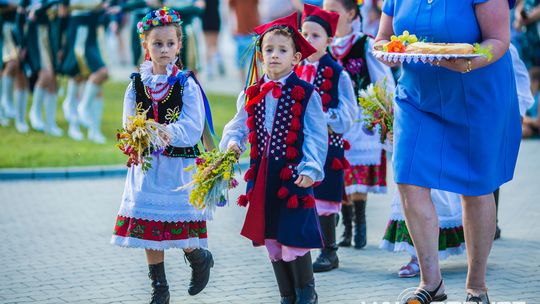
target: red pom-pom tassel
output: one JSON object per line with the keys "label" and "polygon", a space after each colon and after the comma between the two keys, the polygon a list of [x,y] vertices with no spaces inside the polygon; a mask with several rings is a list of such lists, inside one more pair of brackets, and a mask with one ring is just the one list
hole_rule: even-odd
{"label": "red pom-pom tassel", "polygon": [[332,161],[331,166],[332,170],[339,170],[343,169],[343,165],[341,161],[337,158],[334,158]]}
{"label": "red pom-pom tassel", "polygon": [[280,179],[284,181],[287,181],[291,179],[293,174],[293,172],[290,168],[286,167],[285,167],[281,170],[280,175]]}
{"label": "red pom-pom tassel", "polygon": [[293,131],[299,131],[301,127],[301,123],[299,118],[295,117],[291,120],[291,124],[290,129]]}
{"label": "red pom-pom tassel", "polygon": [[254,85],[247,88],[245,94],[246,92],[247,97],[251,99],[255,97],[259,94],[259,87],[255,85]]}
{"label": "red pom-pom tassel", "polygon": [[298,195],[294,195],[290,197],[287,202],[287,207],[290,208],[297,208],[299,204],[297,196]]}
{"label": "red pom-pom tassel", "polygon": [[301,104],[301,103],[298,102],[293,105],[291,110],[294,116],[300,116],[302,114],[302,110],[303,108]]}
{"label": "red pom-pom tassel", "polygon": [[251,166],[246,172],[244,176],[244,180],[247,182],[254,179],[255,175],[255,166]]}
{"label": "red pom-pom tassel", "polygon": [[258,150],[256,146],[252,146],[251,149],[250,154],[250,158],[253,159],[257,159],[259,155]]}
{"label": "red pom-pom tassel", "polygon": [[322,95],[321,98],[323,105],[325,105],[325,106],[329,104],[331,100],[331,96],[330,95],[325,93],[325,94]]}
{"label": "red pom-pom tassel", "polygon": [[343,145],[344,145],[344,149],[346,150],[350,150],[351,149],[351,145],[349,141],[348,140],[344,140]]}
{"label": "red pom-pom tassel", "polygon": [[256,131],[251,131],[248,136],[248,140],[250,144],[254,146],[255,144],[256,146],[257,140],[257,136]]}
{"label": "red pom-pom tassel", "polygon": [[253,115],[254,113],[255,108],[255,104],[249,104],[251,105],[247,105],[244,107],[246,112],[249,114],[247,115]]}
{"label": "red pom-pom tassel", "polygon": [[351,165],[349,161],[345,158],[344,158],[340,161],[342,161],[344,169],[348,169],[351,168]]}
{"label": "red pom-pom tassel", "polygon": [[303,198],[303,207],[306,209],[314,208],[315,206],[315,200],[312,195],[309,195]]}
{"label": "red pom-pom tassel", "polygon": [[298,137],[297,133],[293,131],[289,131],[286,138],[286,143],[287,145],[291,145],[295,143],[297,141]]}
{"label": "red pom-pom tassel", "polygon": [[286,150],[286,159],[290,160],[294,160],[298,155],[298,152],[296,148],[288,146]]}
{"label": "red pom-pom tassel", "polygon": [[251,130],[253,130],[255,126],[255,120],[254,116],[249,116],[246,122],[247,127]]}
{"label": "red pom-pom tassel", "polygon": [[321,85],[321,89],[325,91],[329,91],[332,87],[332,84],[330,80],[324,80]]}
{"label": "red pom-pom tassel", "polygon": [[246,207],[248,203],[249,200],[248,199],[246,195],[240,195],[237,201],[237,204],[242,207]]}
{"label": "red pom-pom tassel", "polygon": [[282,186],[278,191],[277,196],[279,197],[277,198],[283,199],[287,198],[289,194],[289,190],[286,187]]}
{"label": "red pom-pom tassel", "polygon": [[291,96],[294,100],[299,101],[301,101],[305,96],[305,90],[300,86],[296,86],[292,89],[291,94]]}
{"label": "red pom-pom tassel", "polygon": [[325,67],[324,71],[323,72],[323,77],[327,78],[331,78],[333,75],[333,70],[329,67]]}

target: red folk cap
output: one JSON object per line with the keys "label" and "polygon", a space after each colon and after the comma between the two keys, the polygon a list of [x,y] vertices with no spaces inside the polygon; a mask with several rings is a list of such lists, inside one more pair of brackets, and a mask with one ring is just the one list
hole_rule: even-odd
{"label": "red folk cap", "polygon": [[302,23],[308,21],[315,22],[322,26],[325,30],[329,37],[333,37],[336,31],[339,18],[339,14],[334,12],[326,11],[316,6],[308,4],[304,4],[304,8],[302,16]]}
{"label": "red folk cap", "polygon": [[296,11],[290,15],[286,17],[279,18],[266,24],[261,25],[255,28],[254,30],[256,34],[260,35],[259,41],[263,42],[262,41],[264,34],[271,28],[275,26],[284,26],[288,28],[292,33],[294,42],[298,46],[299,50],[302,55],[302,60],[308,57],[312,54],[316,52],[316,49],[299,33],[298,28],[298,15]]}

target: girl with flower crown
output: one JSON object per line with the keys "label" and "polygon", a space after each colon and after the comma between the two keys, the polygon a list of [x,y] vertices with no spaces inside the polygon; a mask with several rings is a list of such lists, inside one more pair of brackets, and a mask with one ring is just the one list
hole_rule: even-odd
{"label": "girl with flower crown", "polygon": [[[354,247],[358,249],[363,248],[367,242],[365,210],[367,198],[367,193],[386,193],[386,156],[381,144],[379,135],[363,129],[363,121],[361,109],[352,127],[344,134],[344,138],[350,143],[350,148],[344,153],[351,165],[345,172],[345,184],[348,201],[342,205],[342,220],[345,228],[342,240],[338,246],[350,247],[352,239],[352,219],[355,219]],[[369,84],[386,79],[388,90],[393,91],[395,86],[390,68],[379,63],[371,53],[374,40],[361,31],[359,7],[363,1],[353,0],[324,0],[322,9],[340,14],[335,37],[330,47],[330,54],[349,74],[353,82],[354,90],[357,98],[360,91],[367,88]]]}
{"label": "girl with flower crown", "polygon": [[293,67],[316,51],[301,35],[297,29],[297,13],[254,28],[259,37],[257,44],[261,51],[265,74],[262,78],[254,77],[256,81],[239,94],[237,105],[238,113],[225,127],[220,148],[233,150],[239,155],[246,147],[246,141],[250,142],[250,168],[246,171],[247,193],[239,197],[238,204],[249,207],[241,234],[252,241],[255,246],[266,246],[274,271],[281,297],[281,303],[318,303],[309,249],[323,247],[313,192],[313,184],[324,179],[324,166],[328,145],[327,125],[319,122],[324,115],[321,99],[314,86],[296,76]]}
{"label": "girl with flower crown", "polygon": [[207,249],[207,231],[206,222],[209,214],[195,208],[189,201],[189,189],[177,190],[191,181],[193,173],[183,170],[187,167],[195,164],[195,160],[200,153],[198,143],[201,139],[205,125],[205,109],[208,105],[204,93],[191,71],[184,71],[178,57],[182,44],[181,20],[179,13],[166,7],[148,13],[138,24],[138,29],[144,50],[150,59],[141,64],[139,73],[132,73],[132,81],[125,92],[123,122],[125,126],[129,117],[140,111],[147,111],[147,118],[165,125],[171,135],[168,146],[153,157],[151,161],[151,168],[144,173],[140,165],[129,167],[125,188],[112,239],[113,244],[125,247],[145,248],[153,290],[151,303],[169,303],[169,294],[164,265],[164,249],[182,248],[192,269],[192,276],[188,291],[189,295],[195,295],[204,289],[208,282],[213,261],[212,254]]}

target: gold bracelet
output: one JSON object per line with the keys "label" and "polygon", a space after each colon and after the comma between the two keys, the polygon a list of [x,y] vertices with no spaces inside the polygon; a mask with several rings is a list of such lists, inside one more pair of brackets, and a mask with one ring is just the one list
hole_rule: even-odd
{"label": "gold bracelet", "polygon": [[467,62],[467,67],[465,71],[461,73],[468,73],[472,71],[472,63],[470,59],[468,59]]}

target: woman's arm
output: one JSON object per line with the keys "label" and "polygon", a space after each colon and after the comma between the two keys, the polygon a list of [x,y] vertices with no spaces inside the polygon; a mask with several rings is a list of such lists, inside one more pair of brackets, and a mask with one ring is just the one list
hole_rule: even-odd
{"label": "woman's arm", "polygon": [[498,60],[507,52],[510,41],[509,6],[507,0],[489,0],[486,2],[475,5],[476,17],[481,30],[481,34],[483,41],[479,44],[483,47],[491,47],[492,57],[490,61],[484,57],[478,57],[471,60],[460,59],[444,61],[439,62],[441,66],[457,72],[465,72],[486,66]]}
{"label": "woman's arm", "polygon": [[[382,50],[383,45],[389,42],[392,35],[394,35],[393,22],[393,17],[388,15],[383,12],[381,16],[378,33],[373,48],[377,50]],[[387,61],[381,58],[377,59],[389,67],[395,67],[401,65],[398,63]]]}

